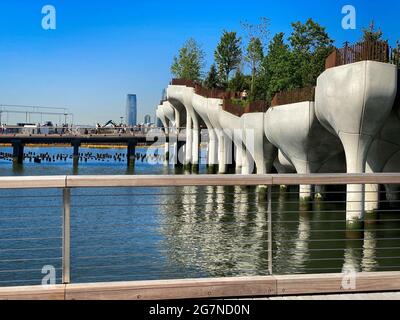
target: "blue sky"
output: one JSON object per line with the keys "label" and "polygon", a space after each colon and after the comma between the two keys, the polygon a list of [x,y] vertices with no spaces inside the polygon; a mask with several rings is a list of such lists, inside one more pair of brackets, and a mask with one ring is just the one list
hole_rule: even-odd
{"label": "blue sky", "polygon": [[[241,32],[240,21],[257,23],[262,15],[271,19],[271,34],[282,31],[289,35],[292,21],[305,21],[310,16],[325,27],[339,47],[345,41],[356,41],[360,36],[362,27],[367,26],[372,18],[384,32],[386,37],[393,43],[400,38],[399,18],[400,4],[396,1],[357,0],[337,1],[329,0],[275,1],[214,1],[166,1],[104,0],[100,1],[84,0],[0,0],[0,104],[18,104],[67,107],[75,114],[76,123],[91,124],[112,119],[117,120],[124,114],[126,94],[135,92],[138,96],[138,119],[142,121],[144,115],[148,113],[154,116],[155,108],[161,97],[162,90],[168,83],[171,77],[169,68],[173,57],[187,38],[193,37],[201,44],[207,55],[207,66],[212,62],[213,52],[223,29]],[[341,8],[348,3],[357,8],[357,30],[343,30],[341,26]],[[57,10],[57,30],[46,31],[41,28],[42,7],[48,4],[54,5]]]}

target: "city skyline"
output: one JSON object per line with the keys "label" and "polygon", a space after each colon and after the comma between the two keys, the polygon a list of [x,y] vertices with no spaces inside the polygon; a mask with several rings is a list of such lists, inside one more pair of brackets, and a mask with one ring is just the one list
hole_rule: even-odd
{"label": "city skyline", "polygon": [[[214,50],[224,29],[236,31],[243,36],[240,21],[258,23],[259,17],[264,16],[270,19],[271,36],[281,31],[289,35],[291,21],[305,21],[309,16],[324,26],[339,47],[345,41],[353,42],[359,39],[362,27],[366,27],[373,18],[376,26],[382,28],[387,39],[392,43],[400,36],[396,17],[400,4],[390,3],[391,10],[387,12],[388,2],[367,2],[359,0],[351,2],[357,10],[357,30],[344,30],[341,25],[342,15],[341,8],[348,3],[341,1],[326,1],[320,4],[310,0],[299,3],[278,3],[254,0],[249,6],[223,1],[216,3],[205,0],[204,8],[212,7],[216,10],[199,9],[192,4],[177,2],[154,1],[150,3],[135,2],[122,0],[114,2],[107,1],[94,5],[73,0],[67,3],[59,0],[50,1],[57,11],[57,30],[43,30],[41,24],[42,15],[41,10],[46,3],[39,1],[1,1],[0,38],[2,43],[0,66],[3,76],[0,80],[0,104],[36,105],[68,108],[78,123],[93,124],[111,119],[118,120],[124,113],[126,93],[136,92],[142,102],[137,114],[140,120],[147,114],[153,114],[160,100],[160,91],[171,81],[170,68],[173,57],[188,38],[193,37],[201,44],[206,54],[206,71],[212,61]],[[226,14],[220,14],[226,6],[230,7]]]}

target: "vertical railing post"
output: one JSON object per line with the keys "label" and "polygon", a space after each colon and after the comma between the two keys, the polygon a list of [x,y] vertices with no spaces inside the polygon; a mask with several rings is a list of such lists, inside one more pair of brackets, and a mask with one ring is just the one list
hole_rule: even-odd
{"label": "vertical railing post", "polygon": [[272,240],[273,242],[272,233],[272,184],[268,186],[268,208],[267,212],[268,218],[268,270],[270,275],[274,274],[273,273],[273,245]]}
{"label": "vertical railing post", "polygon": [[62,281],[64,285],[70,283],[70,235],[71,237],[70,230],[70,202],[71,194],[69,188],[64,188],[63,191],[63,234],[62,239],[63,243],[62,248]]}

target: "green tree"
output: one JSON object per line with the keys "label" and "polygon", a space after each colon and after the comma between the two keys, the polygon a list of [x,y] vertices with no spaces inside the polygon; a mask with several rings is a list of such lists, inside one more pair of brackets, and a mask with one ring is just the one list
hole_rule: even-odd
{"label": "green tree", "polygon": [[295,79],[297,79],[296,86],[314,86],[318,77],[325,69],[325,61],[333,49],[333,41],[329,36],[326,29],[311,19],[310,19],[305,22],[307,23],[296,22],[292,24],[293,31],[289,39],[292,48],[293,58],[296,65],[296,71]]}
{"label": "green tree", "polygon": [[240,64],[242,57],[241,42],[241,38],[237,36],[237,32],[230,32],[224,31],[219,43],[214,54],[215,60],[217,64],[221,82],[224,86],[228,85],[231,72],[237,69]]}
{"label": "green tree", "polygon": [[209,72],[204,82],[204,86],[209,89],[211,89],[218,88],[219,86],[218,72],[216,67],[215,64],[212,64]]}
{"label": "green tree", "polygon": [[370,26],[367,28],[363,28],[362,33],[363,31],[363,36],[361,41],[366,42],[376,42],[374,41],[384,40],[382,39],[383,35],[383,31],[382,33],[381,29],[375,30],[375,25],[374,21],[371,21]]}
{"label": "green tree", "polygon": [[249,90],[251,80],[249,76],[244,75],[240,69],[241,68],[237,68],[235,74],[229,82],[228,87],[228,89],[232,92],[241,92],[245,90]]}
{"label": "green tree", "polygon": [[266,95],[265,100],[271,100],[277,92],[283,91],[297,87],[299,82],[295,77],[296,75],[293,54],[290,50],[290,47],[284,42],[284,33],[278,33],[273,38],[270,43],[268,50],[268,54],[263,61],[261,74],[263,74],[259,80],[263,85]]}
{"label": "green tree", "polygon": [[177,78],[195,81],[200,81],[202,77],[202,70],[204,66],[204,61],[205,55],[199,44],[193,39],[191,38],[186,41],[182,48],[179,51],[179,55],[174,57],[172,66],[171,67],[171,72],[174,77]]}
{"label": "green tree", "polygon": [[249,63],[251,70],[251,94],[252,96],[254,92],[255,78],[257,73],[264,56],[263,47],[261,40],[258,38],[252,38],[249,43],[246,54],[245,60]]}
{"label": "green tree", "polygon": [[253,24],[246,21],[242,22],[241,23],[242,28],[245,30],[247,39],[249,41],[254,38],[259,38],[263,46],[263,49],[267,49],[270,35],[270,31],[269,28],[270,24],[270,20],[269,19],[265,17],[261,17],[260,19],[260,23],[258,24]]}

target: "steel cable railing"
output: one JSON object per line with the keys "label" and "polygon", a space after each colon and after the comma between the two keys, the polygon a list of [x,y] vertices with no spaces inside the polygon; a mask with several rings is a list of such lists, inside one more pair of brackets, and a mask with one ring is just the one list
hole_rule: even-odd
{"label": "steel cable railing", "polygon": [[[152,179],[131,178],[138,186],[131,187],[125,178],[111,187],[101,179],[88,177],[79,178],[79,187],[72,187],[75,178],[56,179],[56,186],[37,189],[25,189],[23,179],[19,188],[0,190],[0,286],[41,284],[48,266],[54,268],[56,283],[83,283],[87,282],[195,278],[338,272],[349,269],[356,272],[400,270],[400,192],[392,188],[387,192],[383,186],[391,180],[400,185],[400,175],[384,176],[375,180],[382,179],[382,187],[375,192],[367,191],[365,199],[360,198],[366,207],[374,211],[364,215],[363,225],[349,230],[346,215],[358,211],[350,206],[358,201],[346,202],[346,192],[343,186],[330,185],[318,189],[319,200],[299,200],[298,178],[293,186],[281,189],[279,183],[272,182],[280,176],[266,178],[267,192],[258,190],[259,180],[249,179],[248,186],[242,181],[243,186],[232,186],[232,182],[238,180],[238,176],[223,176],[210,179],[210,186],[205,186],[201,176],[185,177],[170,177],[170,186],[166,186],[168,178],[157,186]],[[183,178],[191,186],[181,186]],[[326,177],[320,177],[321,186]]]}

